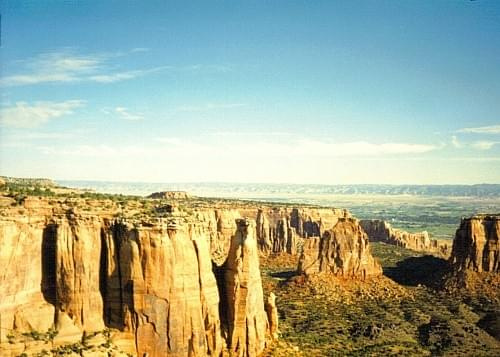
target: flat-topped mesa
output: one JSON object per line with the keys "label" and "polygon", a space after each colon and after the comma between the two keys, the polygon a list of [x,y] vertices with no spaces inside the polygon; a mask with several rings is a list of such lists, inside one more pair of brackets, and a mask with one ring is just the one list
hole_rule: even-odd
{"label": "flat-topped mesa", "polygon": [[364,279],[381,275],[382,273],[382,268],[370,253],[368,238],[366,234],[359,224],[358,220],[351,218],[340,218],[334,227],[324,232],[321,237],[314,237],[304,240],[304,244],[302,253],[299,259],[298,269],[298,273],[308,275],[320,273],[326,273],[348,278],[357,278]]}
{"label": "flat-topped mesa", "polygon": [[190,198],[190,195],[185,191],[163,191],[159,192],[155,192],[146,197],[148,198],[155,199],[168,199],[173,200],[182,199],[186,199]]}
{"label": "flat-topped mesa", "polygon": [[381,220],[361,220],[360,224],[367,234],[370,241],[378,242],[382,242],[402,247],[408,249],[420,252],[424,252],[436,255],[440,257],[447,258],[451,255],[451,241],[442,239],[431,239],[427,231],[412,233],[393,228],[388,222]]}
{"label": "flat-topped mesa", "polygon": [[486,215],[484,214],[462,219],[460,226],[456,232],[450,261],[454,270],[459,272],[462,271],[487,272],[500,273],[500,215]]}

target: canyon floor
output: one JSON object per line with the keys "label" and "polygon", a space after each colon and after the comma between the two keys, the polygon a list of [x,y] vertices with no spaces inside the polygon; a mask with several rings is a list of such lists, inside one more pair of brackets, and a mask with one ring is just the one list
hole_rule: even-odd
{"label": "canyon floor", "polygon": [[445,270],[446,264],[444,260],[383,243],[371,243],[372,254],[383,264],[384,276],[367,282],[355,282],[338,279],[332,283],[331,277],[319,277],[306,281],[295,275],[296,262],[293,256],[283,255],[261,259],[261,263],[265,293],[272,290],[277,296],[277,303],[280,321],[280,340],[272,349],[267,351],[267,356],[417,356],[435,355],[454,356],[500,356],[500,342],[492,336],[499,336],[500,295],[497,285],[488,296],[440,291],[434,288]]}

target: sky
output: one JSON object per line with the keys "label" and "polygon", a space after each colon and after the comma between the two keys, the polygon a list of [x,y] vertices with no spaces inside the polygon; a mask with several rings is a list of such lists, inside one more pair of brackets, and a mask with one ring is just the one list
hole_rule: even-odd
{"label": "sky", "polygon": [[0,175],[59,179],[161,182],[233,182],[341,184],[379,183],[392,184],[455,184],[500,183],[500,1],[178,1],[18,1],[1,1],[0,144]]}

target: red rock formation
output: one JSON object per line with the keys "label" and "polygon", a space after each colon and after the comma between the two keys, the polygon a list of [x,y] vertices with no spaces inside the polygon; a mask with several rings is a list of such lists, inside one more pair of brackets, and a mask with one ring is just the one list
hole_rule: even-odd
{"label": "red rock formation", "polygon": [[363,228],[368,235],[370,241],[378,241],[383,242],[419,252],[425,252],[445,258],[449,257],[451,253],[451,241],[442,239],[430,239],[428,232],[425,231],[416,233],[411,233],[398,229],[393,228],[390,224],[382,220],[361,220],[360,223]]}
{"label": "red rock formation", "polygon": [[[187,224],[183,218],[173,222],[162,218],[150,221],[136,222],[116,221],[105,213],[97,214],[79,213],[61,203],[48,204],[42,200],[27,200],[27,208],[5,208],[0,217],[0,264],[3,268],[0,274],[1,355],[20,354],[27,346],[3,344],[9,331],[28,332],[32,330],[43,332],[55,327],[58,331],[54,344],[73,343],[80,340],[83,335],[109,327],[115,329],[114,339],[120,342],[125,352],[142,356],[147,353],[150,357],[169,356],[220,356],[228,345],[231,350],[246,356],[254,356],[261,352],[270,336],[262,291],[254,222],[248,225],[241,220],[237,227],[234,217],[239,215],[238,211],[215,212],[190,216]],[[225,257],[227,270],[220,291],[212,267],[212,252],[220,248],[219,239],[229,244]],[[223,337],[219,302],[222,298],[221,309],[230,311],[230,324],[223,329],[231,331],[229,338]]]}
{"label": "red rock formation", "polygon": [[235,356],[257,356],[264,350],[266,343],[266,336],[268,332],[267,316],[264,307],[263,293],[259,265],[259,255],[257,247],[257,242],[254,235],[254,222],[242,219],[237,222],[237,231],[232,240],[228,258],[225,264],[224,284],[225,284],[229,333],[229,349]]}
{"label": "red rock formation", "polygon": [[452,252],[450,260],[453,266],[455,271],[464,271],[468,270],[476,272],[491,272],[496,273],[500,272],[500,215],[478,215],[470,218],[463,218],[454,238]]}
{"label": "red rock formation", "polygon": [[344,218],[339,220],[333,228],[324,232],[321,238],[317,237],[306,239],[304,243],[303,251],[299,260],[298,272],[307,275],[319,273],[329,273],[344,277],[364,278],[381,275],[382,271],[381,266],[376,262],[370,252],[369,248],[368,237],[359,224],[357,220],[350,218]]}

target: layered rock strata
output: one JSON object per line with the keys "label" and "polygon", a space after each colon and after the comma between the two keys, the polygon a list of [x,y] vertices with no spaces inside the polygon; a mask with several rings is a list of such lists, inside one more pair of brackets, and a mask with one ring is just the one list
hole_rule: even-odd
{"label": "layered rock strata", "polygon": [[463,218],[455,236],[450,261],[455,271],[465,271],[500,273],[500,215],[478,215],[468,218]]}
{"label": "layered rock strata", "polygon": [[382,242],[402,247],[408,249],[420,252],[424,252],[436,255],[440,257],[447,258],[450,256],[452,243],[450,240],[438,239],[431,239],[427,231],[415,233],[411,233],[398,229],[393,228],[390,224],[382,220],[361,220],[360,223],[363,228],[368,235],[370,241],[378,242]]}
{"label": "layered rock strata", "polygon": [[308,275],[319,273],[328,273],[343,277],[367,279],[369,277],[381,275],[382,271],[381,267],[375,260],[370,252],[368,238],[366,234],[360,225],[358,220],[351,218],[344,218],[338,220],[334,227],[324,232],[321,237],[314,237],[305,240],[302,253],[299,259],[298,269],[298,273]]}
{"label": "layered rock strata", "polygon": [[[8,334],[35,331],[40,333],[55,329],[54,345],[73,343],[94,332],[112,328],[121,342],[124,352],[140,356],[219,356],[228,349],[238,356],[256,356],[262,351],[270,334],[261,286],[257,243],[255,237],[255,223],[229,223],[235,212],[211,213],[220,229],[211,230],[213,220],[204,221],[192,216],[190,221],[160,219],[142,222],[118,220],[104,212],[97,214],[85,214],[52,202],[30,201],[22,208],[2,211],[0,222],[0,264],[3,268],[0,274],[0,315],[1,321],[0,351],[2,356],[17,355],[24,351],[31,351],[29,344],[19,347],[6,342]],[[217,281],[213,269],[212,251],[218,239],[229,240],[229,249],[224,258],[227,269],[225,275]],[[231,310],[228,326],[221,326],[227,321],[220,316]],[[222,335],[222,330],[230,331],[229,336]]]}
{"label": "layered rock strata", "polygon": [[254,222],[241,218],[237,223],[237,232],[232,240],[228,258],[225,264],[225,272],[224,276],[226,293],[229,349],[234,356],[258,356],[265,348],[268,325],[267,317],[264,307],[263,293],[259,265],[259,255],[254,234]]}
{"label": "layered rock strata", "polygon": [[338,209],[307,208],[275,209],[259,209],[255,217],[256,223],[256,234],[260,250],[265,253],[278,253],[285,252],[293,255],[297,253],[299,246],[305,238],[321,236],[324,231],[332,228],[340,218],[350,217],[348,210]]}

